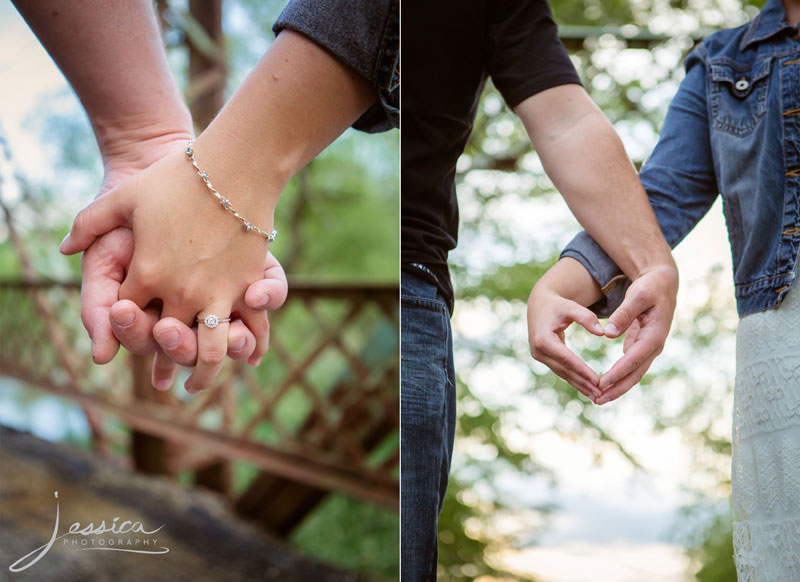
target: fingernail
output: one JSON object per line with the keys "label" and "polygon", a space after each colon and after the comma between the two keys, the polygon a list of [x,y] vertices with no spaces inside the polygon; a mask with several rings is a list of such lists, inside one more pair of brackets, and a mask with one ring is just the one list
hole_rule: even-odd
{"label": "fingernail", "polygon": [[186,387],[185,385],[185,388],[188,393],[193,395],[198,393],[203,389],[199,388],[191,387]]}
{"label": "fingernail", "polygon": [[169,328],[162,331],[156,335],[156,340],[164,347],[170,349],[174,348],[179,344],[180,335],[177,329],[173,328]]}
{"label": "fingernail", "polygon": [[604,329],[602,325],[598,322],[591,327],[595,330],[594,331],[600,334],[604,334]]}
{"label": "fingernail", "polygon": [[126,327],[132,324],[135,318],[135,314],[133,310],[127,309],[129,310],[124,310],[117,313],[113,316],[114,323],[121,327]]}
{"label": "fingernail", "polygon": [[249,362],[251,366],[256,367],[257,367],[260,365],[263,358],[258,358],[255,362],[251,361]]}
{"label": "fingernail", "polygon": [[606,325],[605,330],[606,335],[610,335],[614,336],[619,334],[619,330],[617,328],[613,323],[610,323]]}
{"label": "fingernail", "polygon": [[253,305],[253,308],[261,308],[265,307],[268,303],[270,298],[269,294],[265,292],[260,295]]}
{"label": "fingernail", "polygon": [[62,253],[64,247],[68,242],[70,237],[70,233],[67,233],[65,237],[63,239],[59,246],[59,249]]}
{"label": "fingernail", "polygon": [[94,340],[92,340],[91,343],[91,356],[94,361],[96,358],[96,346]]}
{"label": "fingernail", "polygon": [[241,350],[244,346],[246,342],[246,338],[239,338],[231,343],[230,345],[230,349],[236,351]]}

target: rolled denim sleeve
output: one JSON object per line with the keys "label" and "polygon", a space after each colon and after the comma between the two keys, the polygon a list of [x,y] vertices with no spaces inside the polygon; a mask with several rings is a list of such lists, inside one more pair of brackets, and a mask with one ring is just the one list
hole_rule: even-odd
{"label": "rolled denim sleeve", "polygon": [[279,16],[273,27],[276,36],[281,30],[289,29],[304,35],[329,52],[340,61],[349,66],[371,83],[378,93],[378,101],[353,125],[357,129],[370,132],[384,131],[399,126],[399,13],[398,0],[291,0]]}
{"label": "rolled denim sleeve", "polygon": [[[700,45],[686,59],[686,76],[670,106],[656,147],[639,175],[664,236],[672,249],[690,232],[708,211],[719,194],[711,149],[706,93],[707,81],[704,46]],[[631,282],[597,243],[587,233],[581,232],[561,252],[561,257],[570,257],[580,261],[601,287],[605,297],[590,308],[601,317],[607,317],[620,305]]]}

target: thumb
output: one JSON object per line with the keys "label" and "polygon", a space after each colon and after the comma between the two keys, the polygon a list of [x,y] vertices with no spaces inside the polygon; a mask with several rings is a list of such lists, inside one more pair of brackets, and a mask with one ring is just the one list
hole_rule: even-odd
{"label": "thumb", "polygon": [[609,318],[605,328],[605,334],[607,337],[614,338],[618,337],[622,334],[636,321],[639,316],[653,306],[653,303],[647,299],[645,295],[632,285],[629,289],[622,304],[616,309]]}
{"label": "thumb", "polygon": [[73,223],[71,230],[63,240],[59,249],[62,254],[69,255],[86,250],[94,241],[98,237],[120,226],[129,226],[131,209],[127,203],[126,197],[119,191],[112,191],[107,194],[95,200],[88,206],[78,213]]}
{"label": "thumb", "polygon": [[586,330],[595,335],[601,336],[604,334],[604,330],[597,317],[592,311],[576,303],[571,302],[570,308],[567,314],[573,321],[583,326]]}
{"label": "thumb", "polygon": [[262,309],[275,310],[282,306],[288,296],[288,285],[286,275],[283,268],[271,252],[267,257],[263,278],[251,284],[245,294],[245,302],[248,307],[255,309]]}

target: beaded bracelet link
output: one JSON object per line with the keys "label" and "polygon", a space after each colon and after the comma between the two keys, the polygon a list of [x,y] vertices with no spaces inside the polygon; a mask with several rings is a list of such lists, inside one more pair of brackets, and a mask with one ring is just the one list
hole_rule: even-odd
{"label": "beaded bracelet link", "polygon": [[242,216],[232,207],[231,202],[217,191],[211,183],[208,174],[199,167],[194,156],[194,152],[191,140],[185,150],[186,156],[191,162],[196,171],[203,181],[206,186],[217,199],[223,208],[232,213],[234,217],[241,221],[246,231],[251,231],[264,237],[271,243],[276,239],[278,233],[274,229],[270,232],[265,231],[250,222]]}

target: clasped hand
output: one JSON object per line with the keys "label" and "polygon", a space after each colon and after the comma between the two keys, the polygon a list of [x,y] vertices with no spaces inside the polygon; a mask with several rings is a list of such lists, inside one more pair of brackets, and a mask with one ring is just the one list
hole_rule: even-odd
{"label": "clasped hand", "polygon": [[[269,346],[269,324],[265,310],[279,308],[287,296],[287,282],[282,268],[269,252],[267,240],[243,229],[240,223],[220,208],[183,154],[187,135],[147,146],[148,156],[134,156],[119,164],[107,164],[106,178],[98,198],[77,215],[70,233],[63,242],[60,250],[67,255],[83,251],[82,320],[92,340],[92,356],[96,363],[106,363],[115,356],[120,343],[137,355],[154,354],[152,381],[155,387],[164,391],[172,386],[176,364],[195,367],[185,386],[191,394],[210,386],[221,369],[225,355],[257,365]],[[242,214],[263,228],[272,227],[272,208],[254,198],[238,201]],[[211,328],[195,320],[209,314],[232,320]],[[201,154],[213,168],[214,152],[207,150]]]}

